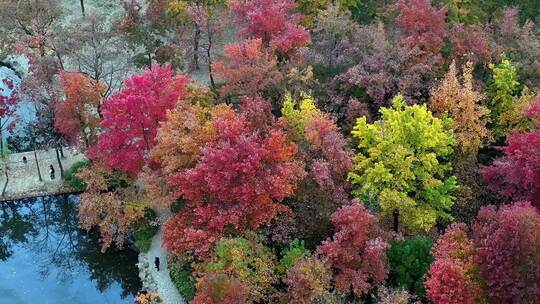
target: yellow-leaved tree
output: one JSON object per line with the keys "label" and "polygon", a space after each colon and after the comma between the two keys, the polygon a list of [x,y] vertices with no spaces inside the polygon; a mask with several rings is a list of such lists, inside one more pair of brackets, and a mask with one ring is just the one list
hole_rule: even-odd
{"label": "yellow-leaved tree", "polygon": [[369,125],[364,117],[359,118],[351,134],[356,141],[358,153],[355,158],[355,168],[349,175],[349,179],[353,185],[353,195],[363,202],[371,209],[378,210],[383,220],[393,219],[395,232],[400,225],[410,231],[430,231],[436,224],[438,220],[449,221],[453,219],[449,212],[454,202],[452,192],[458,188],[456,178],[450,174],[452,169],[450,161],[455,143],[451,118],[435,118],[425,105],[406,106],[402,95],[393,98],[393,107],[380,109],[381,119]]}

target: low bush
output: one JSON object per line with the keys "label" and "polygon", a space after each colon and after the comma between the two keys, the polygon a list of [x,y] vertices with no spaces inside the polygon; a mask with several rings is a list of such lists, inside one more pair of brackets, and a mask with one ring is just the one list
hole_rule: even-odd
{"label": "low bush", "polygon": [[169,260],[169,266],[170,276],[177,289],[182,296],[186,301],[191,301],[195,294],[195,286],[196,280],[193,274],[194,272],[191,266],[191,262],[187,261],[182,261],[172,256]]}
{"label": "low bush", "polygon": [[170,208],[172,213],[177,213],[181,211],[185,204],[185,200],[182,198],[178,198],[177,200],[172,203]]}
{"label": "low bush", "polygon": [[417,238],[398,241],[392,241],[387,253],[388,260],[391,268],[390,276],[391,280],[401,288],[404,288],[421,298],[425,297],[424,276],[428,271],[430,266],[433,261],[433,257],[430,253],[433,243],[430,238],[422,237],[415,237]]}
{"label": "low bush", "polygon": [[86,189],[86,185],[83,180],[76,176],[76,174],[80,172],[85,168],[87,168],[91,166],[91,161],[87,160],[82,160],[73,164],[69,169],[64,172],[64,179],[67,184],[78,191],[83,191]]}
{"label": "low bush", "polygon": [[304,242],[297,239],[290,243],[290,246],[282,251],[282,256],[281,260],[276,269],[277,269],[278,274],[282,275],[298,261],[302,259],[305,256],[309,255],[309,251],[304,247]]}
{"label": "low bush", "polygon": [[157,216],[154,210],[149,208],[145,210],[145,214],[143,218],[136,223],[134,227],[134,233],[135,245],[140,252],[146,252],[150,249],[152,239],[159,229],[159,227],[156,223]]}

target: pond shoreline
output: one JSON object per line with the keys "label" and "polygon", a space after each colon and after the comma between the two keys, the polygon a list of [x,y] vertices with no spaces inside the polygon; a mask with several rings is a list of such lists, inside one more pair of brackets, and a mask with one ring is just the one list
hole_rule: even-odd
{"label": "pond shoreline", "polygon": [[142,286],[137,267],[138,252],[133,248],[115,249],[102,253],[98,231],[94,230],[87,232],[78,226],[78,196],[66,194],[23,199],[19,201],[6,201],[0,204],[0,230],[4,231],[0,237],[0,303],[31,303],[38,299],[40,303],[78,303],[82,304],[101,303],[132,303],[137,292]]}
{"label": "pond shoreline", "polygon": [[28,199],[32,199],[49,196],[64,195],[78,195],[82,193],[81,191],[70,187],[66,185],[66,186],[59,189],[53,193],[45,191],[33,191],[28,193],[24,193],[16,194],[9,196],[0,196],[0,204],[3,203]]}

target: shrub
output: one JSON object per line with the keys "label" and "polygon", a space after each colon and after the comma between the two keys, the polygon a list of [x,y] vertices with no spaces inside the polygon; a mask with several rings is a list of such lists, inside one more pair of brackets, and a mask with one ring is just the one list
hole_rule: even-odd
{"label": "shrub", "polygon": [[152,239],[157,232],[158,232],[159,228],[155,223],[157,216],[154,209],[146,208],[144,217],[135,223],[134,228],[134,233],[135,245],[140,252],[146,252],[150,249]]}
{"label": "shrub", "polygon": [[309,253],[305,247],[304,242],[296,239],[290,244],[290,246],[282,251],[282,257],[280,262],[277,267],[278,274],[282,275],[297,262]]}
{"label": "shrub", "polygon": [[82,160],[73,164],[69,169],[64,172],[64,179],[67,184],[78,191],[83,191],[86,189],[86,185],[83,180],[79,178],[79,177],[75,175],[80,172],[85,168],[87,168],[91,166],[91,162],[88,160]]}
{"label": "shrub", "polygon": [[458,304],[471,304],[476,302],[476,300],[481,298],[481,290],[475,275],[475,265],[473,260],[474,248],[472,243],[467,234],[467,225],[459,223],[454,223],[440,236],[432,250],[432,254],[435,259],[429,270],[425,283],[426,291],[428,299],[433,303]]}
{"label": "shrub", "polygon": [[175,257],[171,257],[168,264],[169,266],[170,276],[172,280],[179,292],[186,301],[189,301],[193,299],[195,294],[195,278],[193,275],[193,269],[191,263],[189,260],[190,259],[181,261]]}
{"label": "shrub", "polygon": [[[239,237],[235,238],[222,239],[215,245],[214,252],[209,262],[203,266],[204,272],[201,279],[197,283],[209,280],[217,275],[222,274],[234,281],[238,281],[242,286],[249,300],[258,302],[264,299],[270,299],[275,293],[272,286],[278,281],[275,274],[275,257],[269,249],[258,242],[254,236],[247,239]],[[195,298],[199,296],[200,291],[198,288]]]}
{"label": "shrub", "polygon": [[246,290],[243,284],[238,280],[225,274],[219,273],[217,274],[212,274],[201,279],[197,284],[197,293],[192,302],[192,304],[240,304],[249,303]]}
{"label": "shrub", "polygon": [[138,292],[135,299],[135,303],[138,304],[157,304],[162,303],[162,301],[156,291],[152,291],[150,292]]}
{"label": "shrub", "polygon": [[332,214],[331,218],[335,229],[334,237],[325,241],[317,248],[317,252],[325,262],[330,265],[334,274],[335,287],[339,292],[347,293],[352,291],[355,295],[360,296],[368,293],[370,289],[375,288],[382,284],[386,278],[388,273],[385,252],[389,245],[383,238],[385,234],[378,224],[377,218],[373,215],[359,202],[353,200],[352,204],[342,207]]}
{"label": "shrub", "polygon": [[381,304],[405,304],[412,303],[419,304],[422,302],[415,301],[415,297],[407,292],[406,290],[394,289],[390,289],[382,285],[377,291],[376,303]]}
{"label": "shrub", "polygon": [[426,237],[417,237],[417,238],[400,241],[395,241],[391,242],[391,248],[386,252],[391,269],[390,277],[399,287],[407,289],[419,297],[425,297],[424,280],[424,276],[429,269],[430,265],[433,261],[430,251],[433,243],[431,239]]}
{"label": "shrub", "polygon": [[331,286],[332,275],[330,267],[316,257],[308,257],[301,260],[288,270],[286,277],[284,280],[288,287],[287,297],[288,299],[288,303],[295,304],[305,304],[312,303],[317,300],[328,294],[328,292]]}
{"label": "shrub", "polygon": [[185,205],[185,200],[182,198],[178,198],[177,200],[172,203],[170,208],[172,213],[176,213],[180,212]]}

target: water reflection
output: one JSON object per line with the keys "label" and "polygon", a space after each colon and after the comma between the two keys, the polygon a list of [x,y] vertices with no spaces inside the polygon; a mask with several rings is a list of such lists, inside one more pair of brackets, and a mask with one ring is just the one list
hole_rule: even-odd
{"label": "water reflection", "polygon": [[128,250],[101,253],[97,235],[94,231],[88,234],[77,227],[77,210],[78,200],[76,196],[61,195],[12,202],[0,203],[0,303],[33,303],[37,300],[41,303],[132,303],[134,294],[140,287],[136,265],[137,256],[134,251]]}

